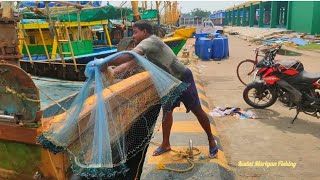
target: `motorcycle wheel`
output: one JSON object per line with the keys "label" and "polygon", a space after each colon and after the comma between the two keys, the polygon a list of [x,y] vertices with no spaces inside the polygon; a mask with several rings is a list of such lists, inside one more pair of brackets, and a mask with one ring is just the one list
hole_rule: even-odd
{"label": "motorcycle wheel", "polygon": [[[274,104],[276,101],[278,97],[276,93],[270,89],[265,85],[261,83],[256,82],[252,82],[254,83],[251,83],[244,89],[243,94],[244,101],[249,105],[255,108],[262,109],[266,108]],[[259,103],[263,102],[262,103],[262,104]]]}

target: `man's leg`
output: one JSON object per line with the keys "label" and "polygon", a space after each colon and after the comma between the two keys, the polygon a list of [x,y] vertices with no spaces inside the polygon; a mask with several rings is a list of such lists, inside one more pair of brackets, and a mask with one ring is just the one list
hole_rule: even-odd
{"label": "man's leg", "polygon": [[193,112],[193,113],[197,118],[202,127],[205,131],[207,135],[209,143],[209,147],[211,148],[215,148],[216,146],[216,144],[213,135],[211,131],[211,128],[208,116],[207,115],[201,107],[199,108],[190,110]]}
{"label": "man's leg", "polygon": [[163,141],[161,146],[160,147],[164,149],[169,149],[170,147],[170,134],[173,122],[173,112],[171,111],[169,112],[164,113],[162,125],[163,137]]}
{"label": "man's leg", "polygon": [[157,150],[152,154],[154,155],[158,155],[163,154],[160,152],[165,152],[171,148],[170,143],[170,134],[173,122],[173,117],[172,113],[173,110],[169,112],[163,112],[162,128],[163,136],[163,140],[161,144]]}

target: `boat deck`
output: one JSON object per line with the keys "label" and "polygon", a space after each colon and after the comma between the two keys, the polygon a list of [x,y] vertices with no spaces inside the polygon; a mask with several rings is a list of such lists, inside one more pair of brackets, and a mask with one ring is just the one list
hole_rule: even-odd
{"label": "boat deck", "polygon": [[78,92],[82,87],[84,83],[85,82],[73,81],[67,81],[56,79],[39,77],[33,76],[32,78],[36,85],[40,90],[39,90],[41,102],[41,109],[44,109],[52,104],[54,104],[53,100],[59,101],[69,96]]}

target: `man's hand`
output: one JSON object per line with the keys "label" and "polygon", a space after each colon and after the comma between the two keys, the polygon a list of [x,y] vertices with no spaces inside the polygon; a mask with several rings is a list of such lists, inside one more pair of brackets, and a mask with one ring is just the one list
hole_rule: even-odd
{"label": "man's hand", "polygon": [[115,74],[113,68],[115,67],[111,66],[108,66],[106,70],[105,71],[106,78],[110,81],[111,84],[113,84],[115,78]]}

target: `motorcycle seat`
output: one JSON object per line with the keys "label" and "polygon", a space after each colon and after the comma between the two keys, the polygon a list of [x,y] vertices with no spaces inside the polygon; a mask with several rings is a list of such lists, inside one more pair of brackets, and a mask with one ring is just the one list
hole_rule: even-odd
{"label": "motorcycle seat", "polygon": [[295,79],[299,82],[305,82],[311,84],[317,80],[319,80],[320,78],[320,73],[312,73],[304,71],[302,71],[296,78],[298,79]]}

